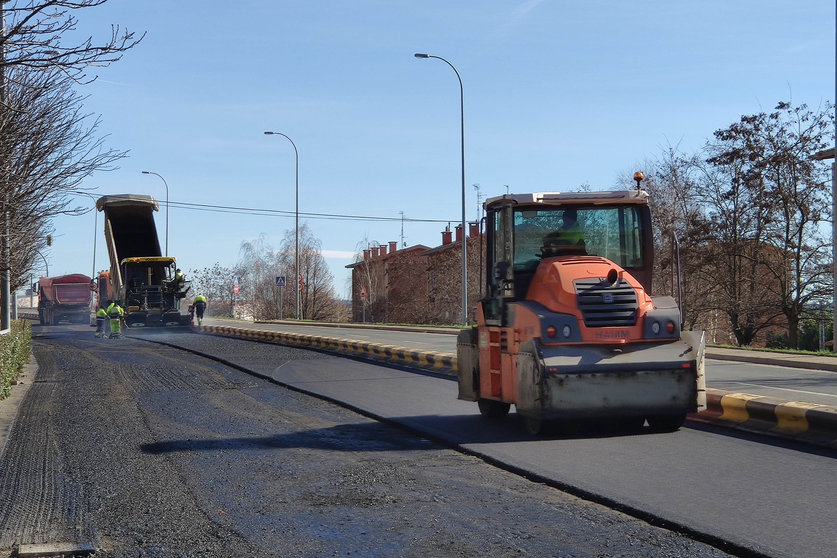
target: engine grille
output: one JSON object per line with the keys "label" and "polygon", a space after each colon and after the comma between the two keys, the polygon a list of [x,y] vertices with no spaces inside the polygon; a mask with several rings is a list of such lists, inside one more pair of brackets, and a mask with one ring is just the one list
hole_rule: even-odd
{"label": "engine grille", "polygon": [[633,326],[637,321],[638,304],[637,294],[631,285],[624,279],[618,281],[616,285],[612,286],[605,280],[597,278],[575,279],[574,284],[579,309],[581,310],[585,325],[589,327],[624,326]]}

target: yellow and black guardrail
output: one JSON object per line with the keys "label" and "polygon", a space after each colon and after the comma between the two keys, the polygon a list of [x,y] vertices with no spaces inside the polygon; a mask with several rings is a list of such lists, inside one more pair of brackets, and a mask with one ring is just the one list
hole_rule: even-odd
{"label": "yellow and black guardrail", "polygon": [[451,353],[442,353],[434,351],[422,351],[411,348],[379,344],[366,341],[292,333],[224,326],[198,326],[193,329],[201,333],[284,344],[289,346],[314,349],[342,355],[348,354],[356,357],[448,375],[457,375],[456,355]]}
{"label": "yellow and black guardrail", "polygon": [[831,447],[837,447],[837,407],[797,401],[789,401],[758,395],[707,388],[707,410],[698,414],[690,415],[690,419],[700,422],[723,425],[749,431],[764,433]]}

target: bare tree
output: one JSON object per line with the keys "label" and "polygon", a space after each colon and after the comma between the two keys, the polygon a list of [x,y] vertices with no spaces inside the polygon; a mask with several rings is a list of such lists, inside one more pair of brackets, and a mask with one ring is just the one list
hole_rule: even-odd
{"label": "bare tree", "polygon": [[[306,223],[299,228],[299,266],[302,279],[302,289],[300,294],[301,306],[301,318],[320,321],[337,321],[340,314],[339,304],[333,284],[333,277],[322,255],[321,241],[312,234]],[[295,238],[294,231],[288,231],[283,241],[281,253],[285,255],[292,255]]]}
{"label": "bare tree", "polygon": [[760,330],[780,322],[776,319],[781,316],[787,325],[790,346],[797,346],[799,321],[808,302],[822,297],[826,278],[827,241],[821,237],[818,225],[829,217],[827,180],[824,166],[810,161],[810,155],[826,146],[826,139],[830,139],[830,105],[813,112],[804,105],[793,107],[788,103],[779,103],[773,112],[742,116],[739,122],[715,132],[715,140],[706,146],[707,163],[700,197],[710,213],[708,224],[717,241],[715,265],[708,269],[717,285],[734,333],[740,345],[749,344]]}
{"label": "bare tree", "polygon": [[72,90],[70,80],[56,72],[21,71],[17,68],[9,70],[12,78],[7,85],[8,101],[27,110],[5,110],[0,113],[0,161],[7,162],[1,179],[8,204],[11,227],[12,266],[18,277],[29,269],[38,250],[43,250],[45,236],[51,232],[50,218],[59,214],[80,214],[90,209],[71,205],[73,197],[85,191],[80,182],[96,171],[111,169],[114,162],[126,153],[105,148],[102,139],[96,135],[100,121],[83,112],[81,104],[83,99]]}
{"label": "bare tree", "polygon": [[206,312],[208,316],[225,317],[233,317],[234,283],[233,278],[238,275],[243,275],[243,270],[222,266],[217,262],[210,267],[199,270],[189,270],[187,277],[192,281],[192,291],[194,295],[203,294],[208,300]]}
{"label": "bare tree", "polygon": [[91,83],[97,76],[88,74],[89,69],[104,67],[120,60],[123,53],[137,45],[145,37],[122,29],[117,25],[112,25],[109,39],[97,42],[92,36],[77,42],[67,40],[68,36],[77,30],[76,11],[104,5],[108,0],[16,0],[0,2],[6,27],[0,37],[0,45],[4,50],[4,57],[0,62],[0,66],[39,70],[58,71],[77,83]]}
{"label": "bare tree", "polygon": [[361,311],[364,320],[373,322],[383,320],[385,300],[379,300],[382,294],[379,286],[383,286],[383,267],[382,262],[374,260],[370,255],[370,250],[374,249],[377,253],[380,244],[376,241],[370,241],[365,238],[356,245],[355,265],[357,264],[352,274],[353,286],[353,298],[358,297],[363,307]]}
{"label": "bare tree", "polygon": [[[642,166],[645,177],[641,187],[649,192],[655,252],[652,294],[667,294],[676,297],[683,313],[682,320],[690,329],[704,323],[707,310],[706,302],[710,286],[699,278],[705,256],[705,228],[703,224],[703,211],[696,197],[698,176],[698,160],[696,156],[684,154],[675,146],[668,146],[657,159],[646,161]],[[621,177],[619,182],[629,188],[635,188],[632,173]]]}
{"label": "bare tree", "polygon": [[[261,235],[257,240],[242,243],[238,267],[252,290],[248,298],[250,309],[254,317],[262,319],[276,319],[295,315],[296,305],[295,280],[289,280],[295,275],[295,230],[287,230],[280,248],[275,251],[266,241],[265,235]],[[314,320],[337,321],[340,311],[333,285],[333,278],[321,253],[320,241],[314,237],[307,225],[302,225],[299,230],[300,236],[300,273],[302,277],[301,306],[301,318]],[[275,280],[279,275],[288,278],[286,288],[277,288]]]}
{"label": "bare tree", "polygon": [[46,235],[51,231],[50,218],[59,214],[80,214],[88,209],[71,206],[74,195],[83,191],[80,182],[95,171],[111,169],[114,162],[124,156],[125,152],[107,149],[97,131],[99,120],[83,112],[83,98],[74,91],[74,86],[93,81],[96,76],[89,73],[90,68],[106,66],[119,60],[124,52],[136,45],[142,38],[112,25],[110,40],[95,42],[92,37],[76,42],[66,37],[77,28],[75,10],[103,5],[107,0],[58,1],[54,0],[30,0],[25,1],[0,2],[0,10],[4,24],[0,32],[0,201],[2,214],[8,218],[8,251],[0,265],[4,267],[8,256],[12,288],[19,287],[32,266],[36,254],[44,248]]}
{"label": "bare tree", "polygon": [[280,256],[267,242],[266,235],[262,234],[256,240],[244,242],[241,245],[237,267],[242,272],[239,276],[241,298],[247,301],[246,305],[254,318],[261,319],[278,319],[280,315],[280,302],[278,290],[275,285],[275,276],[283,274],[282,265]]}

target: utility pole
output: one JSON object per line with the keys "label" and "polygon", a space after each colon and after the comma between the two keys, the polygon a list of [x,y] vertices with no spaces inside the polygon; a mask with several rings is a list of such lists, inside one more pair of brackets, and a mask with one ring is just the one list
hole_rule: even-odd
{"label": "utility pole", "polygon": [[403,210],[399,212],[401,216],[401,233],[400,237],[401,243],[402,248],[407,246],[406,245],[404,231],[404,212]]}

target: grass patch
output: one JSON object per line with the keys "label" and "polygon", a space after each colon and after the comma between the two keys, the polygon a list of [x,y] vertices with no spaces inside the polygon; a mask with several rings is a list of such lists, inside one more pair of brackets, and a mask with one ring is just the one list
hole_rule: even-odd
{"label": "grass patch", "polygon": [[837,354],[831,351],[809,351],[793,349],[765,348],[761,347],[739,346],[727,345],[712,345],[719,348],[737,349],[762,352],[798,355],[825,356],[828,357],[837,357]]}

